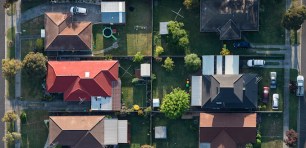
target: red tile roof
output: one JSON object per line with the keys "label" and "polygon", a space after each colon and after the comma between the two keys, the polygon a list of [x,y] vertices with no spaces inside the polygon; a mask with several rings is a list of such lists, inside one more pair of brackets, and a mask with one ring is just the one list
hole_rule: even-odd
{"label": "red tile roof", "polygon": [[112,96],[112,82],[118,81],[118,75],[119,65],[118,61],[48,61],[48,70],[46,84],[48,92],[53,93],[64,93],[64,101],[79,101],[79,98],[86,98],[86,101],[90,101],[90,96],[104,96],[102,97]]}
{"label": "red tile roof", "polygon": [[248,143],[255,142],[256,138],[256,113],[210,113],[212,114],[206,113],[200,113],[200,143],[210,143],[212,147],[220,148],[235,147],[243,146]]}

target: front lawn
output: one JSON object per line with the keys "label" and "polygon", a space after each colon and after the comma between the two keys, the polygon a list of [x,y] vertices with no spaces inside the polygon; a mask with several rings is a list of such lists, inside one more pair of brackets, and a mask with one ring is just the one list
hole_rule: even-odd
{"label": "front lawn", "polygon": [[[259,75],[262,79],[258,84],[258,92],[259,104],[257,105],[263,106],[261,107],[266,106],[266,108],[262,108],[262,110],[272,111],[272,96],[274,93],[278,93],[279,95],[279,109],[277,110],[282,111],[283,109],[283,94],[284,88],[283,90],[284,82],[284,69],[278,68],[242,68],[240,71],[240,73],[254,73]],[[269,94],[269,102],[266,104],[262,103],[263,91],[263,87],[266,86],[270,87],[270,72],[277,72],[277,88],[275,89],[270,89]]]}
{"label": "front lawn", "polygon": [[[97,53],[95,55],[99,56],[110,54],[115,56],[119,56],[134,55],[139,51],[143,54],[148,56],[152,55],[152,36],[151,13],[152,15],[151,8],[151,0],[145,1],[131,0],[127,2],[127,6],[129,7],[128,12],[126,15],[126,25],[113,25],[111,29],[116,29],[116,33],[112,34],[118,39],[116,40],[112,38],[103,38],[102,31],[106,25],[97,24],[93,26],[93,51]],[[99,55],[98,51],[104,50],[112,46],[114,42],[118,42],[118,48],[110,50],[104,53],[100,54]]]}
{"label": "front lawn", "polygon": [[[43,92],[42,85],[43,81],[42,80],[35,77],[30,77],[23,71],[22,70],[21,77],[21,97],[22,95],[23,99],[28,100],[40,101],[43,97]],[[29,40],[22,40],[21,43],[21,59],[22,59],[30,52],[36,47],[36,41],[35,39],[31,39]]]}
{"label": "front lawn", "polygon": [[40,35],[41,31],[44,27],[44,15],[42,15],[40,16],[35,18],[21,24],[22,36],[25,35]]}
{"label": "front lawn", "polygon": [[261,148],[279,148],[283,147],[283,139],[281,138],[271,138],[263,137],[262,140]]}
{"label": "front lawn", "polygon": [[[156,126],[166,126],[167,130],[167,139],[154,139],[153,135],[154,143],[154,144],[157,148],[161,147],[162,148],[166,148],[187,147],[194,148],[198,147],[199,142],[198,141],[199,132],[198,134],[199,127],[198,126],[199,122],[199,118],[191,119],[180,119],[172,120],[165,117],[165,116],[161,114],[157,114],[153,116],[153,128]],[[153,134],[154,135],[154,129],[152,132]]]}
{"label": "front lawn", "polygon": [[[189,37],[191,52],[200,55],[212,55],[219,54],[223,43],[219,39],[219,35],[216,33],[200,33],[200,6],[199,4],[195,7],[189,10],[185,9],[185,6],[183,6],[182,1],[159,0],[158,0],[155,0],[154,3],[153,18],[154,28],[154,32],[156,35],[159,31],[159,22],[167,22],[172,20],[175,21],[176,14],[171,11],[177,12],[181,9],[180,13],[184,18],[178,16],[176,20],[184,23],[184,27],[188,33]],[[181,56],[185,52],[178,53],[174,51],[177,49],[169,49],[164,44],[165,55],[176,55],[180,54]]]}
{"label": "front lawn", "polygon": [[[293,130],[297,131],[297,120],[298,104],[298,100],[299,98],[295,95],[297,94],[288,94],[290,95],[289,100],[289,129],[295,129]],[[290,69],[290,81],[296,81],[296,78],[298,74],[298,71],[295,69]]]}
{"label": "front lawn", "polygon": [[246,40],[252,43],[265,44],[284,44],[285,42],[285,30],[282,26],[281,23],[282,17],[285,12],[285,8],[286,0],[262,0],[258,3],[260,3],[259,12],[259,31],[251,32],[243,32],[242,35],[243,37],[244,35]]}
{"label": "front lawn", "polygon": [[283,114],[281,113],[261,113],[257,115],[259,115],[261,120],[260,121],[260,128],[261,136],[264,137],[278,137],[282,139],[283,133]]}
{"label": "front lawn", "polygon": [[25,111],[27,115],[27,119],[26,123],[21,123],[21,128],[22,140],[21,147],[26,148],[40,148],[44,147],[45,144],[48,136],[48,129],[44,122],[44,120],[47,120],[49,116],[47,111],[38,110],[36,111],[25,110]]}
{"label": "front lawn", "polygon": [[[184,64],[184,59],[182,58],[173,58],[174,63],[175,67],[174,67],[173,71],[167,72],[163,66],[162,68],[163,60],[162,62],[158,62],[154,61],[153,64],[153,72],[156,76],[156,80],[153,81],[153,98],[158,98],[162,99],[165,94],[170,93],[173,89],[178,87],[184,90],[185,90],[186,79],[191,77],[190,76],[194,73],[188,71],[185,67]],[[165,60],[165,58],[162,59]]]}

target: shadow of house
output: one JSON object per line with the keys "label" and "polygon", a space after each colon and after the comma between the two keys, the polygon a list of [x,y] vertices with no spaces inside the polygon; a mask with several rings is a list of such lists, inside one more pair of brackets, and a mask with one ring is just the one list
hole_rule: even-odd
{"label": "shadow of house", "polygon": [[237,40],[241,39],[241,31],[259,31],[259,13],[258,9],[259,5],[259,0],[201,0],[200,13],[200,32],[216,32],[220,34],[220,40]]}

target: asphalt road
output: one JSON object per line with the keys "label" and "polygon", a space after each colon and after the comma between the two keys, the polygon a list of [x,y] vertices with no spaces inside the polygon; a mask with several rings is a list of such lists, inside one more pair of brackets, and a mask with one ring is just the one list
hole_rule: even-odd
{"label": "asphalt road", "polygon": [[[306,146],[306,101],[306,97],[301,97],[300,100],[300,129],[299,133],[300,137],[299,142],[299,147],[301,148],[305,148]],[[302,29],[302,34],[301,59],[301,66],[300,71],[303,76],[306,77],[306,40],[306,22],[304,22]],[[303,88],[305,89],[304,91],[305,93],[303,94],[306,94],[306,87]],[[304,86],[306,86],[306,81],[304,81]],[[306,0],[304,0],[303,2],[305,5]]]}
{"label": "asphalt road", "polygon": [[[5,11],[2,6],[3,6],[4,1],[2,0],[0,2],[0,56],[1,62],[3,58],[4,60],[5,58]],[[4,114],[5,110],[5,104],[4,99],[5,93],[4,95],[5,89],[5,82],[2,75],[2,71],[1,70],[0,77],[0,101],[0,117],[2,118]],[[2,138],[4,135],[5,130],[3,122],[0,122],[0,138]],[[5,148],[4,143],[1,139],[0,141],[0,148]],[[0,61],[0,65],[2,68],[2,61],[1,63]]]}

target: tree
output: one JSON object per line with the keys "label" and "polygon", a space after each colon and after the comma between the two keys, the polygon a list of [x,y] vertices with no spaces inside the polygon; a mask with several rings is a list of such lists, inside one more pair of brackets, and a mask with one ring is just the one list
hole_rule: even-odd
{"label": "tree", "polygon": [[184,0],[183,4],[186,8],[187,9],[191,9],[193,2],[193,0]]}
{"label": "tree", "polygon": [[14,138],[12,134],[13,133],[7,132],[2,139],[2,141],[6,143],[10,143],[14,141]]}
{"label": "tree", "polygon": [[183,29],[184,25],[182,22],[173,21],[169,21],[168,25],[167,26],[169,33],[168,37],[170,40],[171,45],[179,49],[188,50],[189,46],[189,40],[188,35],[185,29]]}
{"label": "tree", "polygon": [[156,46],[154,55],[155,57],[159,57],[159,55],[161,55],[164,51],[163,47],[161,46]]}
{"label": "tree", "polygon": [[17,72],[22,68],[22,64],[19,60],[13,59],[2,59],[2,73],[5,78],[10,78],[16,75]]}
{"label": "tree", "polygon": [[172,71],[175,65],[174,66],[174,61],[171,59],[173,58],[167,57],[166,60],[165,60],[163,65],[161,66],[163,67],[167,70],[165,71]]}
{"label": "tree", "polygon": [[9,112],[7,112],[5,113],[3,119],[2,117],[2,122],[11,122],[16,121],[18,117],[15,112],[11,111]]}
{"label": "tree", "polygon": [[295,31],[301,28],[301,26],[304,21],[306,17],[306,8],[303,4],[302,6],[292,6],[288,9],[284,15],[282,20],[282,24],[286,29],[291,30],[295,30]]}
{"label": "tree", "polygon": [[284,139],[285,144],[290,147],[292,147],[296,145],[298,139],[298,135],[296,131],[292,129],[288,130],[290,131],[286,131],[286,135],[287,139]]}
{"label": "tree", "polygon": [[201,65],[201,59],[196,55],[198,54],[193,54],[195,53],[187,55],[184,57],[185,65],[188,69],[189,69],[194,71],[199,69]]}
{"label": "tree", "polygon": [[38,76],[40,78],[44,77],[46,73],[47,69],[46,65],[47,61],[47,57],[42,54],[43,53],[39,53],[29,52],[25,57],[23,61],[23,67],[26,72],[29,76],[33,75],[34,76]]}
{"label": "tree", "polygon": [[21,134],[18,132],[13,132],[11,133],[15,141],[16,140],[20,140],[21,138]]}
{"label": "tree", "polygon": [[145,56],[140,53],[142,52],[137,52],[133,58],[133,62],[141,62],[143,59],[144,57]]}
{"label": "tree", "polygon": [[183,90],[182,90],[179,88],[175,88],[170,94],[166,94],[163,99],[163,101],[161,107],[161,112],[165,113],[166,117],[170,118],[171,119],[175,119],[179,117],[189,108],[190,104],[190,95]]}

